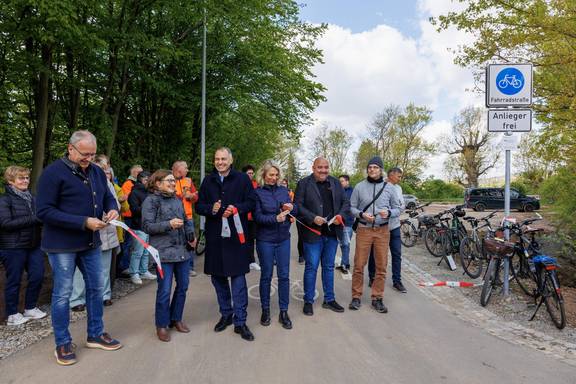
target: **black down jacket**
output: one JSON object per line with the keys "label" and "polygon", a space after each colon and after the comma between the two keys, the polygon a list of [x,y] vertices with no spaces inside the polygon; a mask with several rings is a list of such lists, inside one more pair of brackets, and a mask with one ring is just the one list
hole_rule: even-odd
{"label": "black down jacket", "polygon": [[29,207],[26,201],[14,193],[10,188],[6,187],[6,193],[0,196],[0,249],[32,249],[40,245],[41,222],[36,218],[35,211],[35,199],[32,200],[32,208]]}

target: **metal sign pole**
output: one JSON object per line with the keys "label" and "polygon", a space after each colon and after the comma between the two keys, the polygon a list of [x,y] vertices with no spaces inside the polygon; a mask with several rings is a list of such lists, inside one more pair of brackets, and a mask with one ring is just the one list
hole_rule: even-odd
{"label": "metal sign pole", "polygon": [[[510,149],[505,149],[505,194],[504,198],[505,206],[505,218],[509,217],[510,213],[510,189],[511,167],[511,153]],[[507,257],[505,258],[504,269],[503,296],[507,297],[509,294],[509,277],[510,273],[509,266],[509,258]],[[510,234],[509,233],[509,229],[505,227],[504,233],[506,241],[509,241]],[[506,132],[505,135],[510,136],[513,134],[510,132]]]}
{"label": "metal sign pole", "polygon": [[[201,104],[201,153],[200,176],[200,186],[205,176],[206,148],[205,149],[206,114],[206,39],[206,8],[204,8],[203,36],[202,64],[202,88],[201,95],[202,99]],[[200,229],[204,231],[205,225],[205,217],[200,215]]]}

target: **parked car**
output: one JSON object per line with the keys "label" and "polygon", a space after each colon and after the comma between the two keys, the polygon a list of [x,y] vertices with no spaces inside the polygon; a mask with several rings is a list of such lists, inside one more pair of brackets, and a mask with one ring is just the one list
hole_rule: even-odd
{"label": "parked car", "polygon": [[403,194],[403,196],[405,204],[405,208],[408,209],[412,209],[416,208],[419,204],[419,202],[416,196],[407,194]]}
{"label": "parked car", "polygon": [[[464,202],[467,208],[471,208],[477,211],[483,211],[486,209],[504,209],[504,188],[469,188],[465,190]],[[516,189],[510,188],[510,208],[529,212],[540,209],[540,202],[537,198],[521,194]]]}

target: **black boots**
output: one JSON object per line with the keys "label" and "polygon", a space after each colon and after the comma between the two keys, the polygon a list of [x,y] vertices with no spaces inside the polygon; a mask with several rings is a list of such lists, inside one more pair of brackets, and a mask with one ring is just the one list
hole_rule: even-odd
{"label": "black boots", "polygon": [[292,323],[288,315],[287,311],[280,311],[279,320],[279,321],[282,325],[283,328],[288,329],[292,329]]}

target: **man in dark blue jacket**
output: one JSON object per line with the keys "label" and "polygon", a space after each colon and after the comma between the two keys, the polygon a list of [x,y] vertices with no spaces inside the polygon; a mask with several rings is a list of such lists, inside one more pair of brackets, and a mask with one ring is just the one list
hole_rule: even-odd
{"label": "man in dark blue jacket", "polygon": [[108,188],[105,174],[99,167],[91,164],[97,149],[96,139],[89,131],[76,131],[71,136],[65,156],[48,166],[41,175],[38,185],[37,215],[43,222],[42,248],[48,255],[53,272],[52,313],[52,322],[56,344],[55,356],[60,365],[70,365],[76,362],[75,348],[69,330],[69,302],[72,291],[74,270],[77,265],[83,275],[86,287],[86,304],[88,315],[88,335],[86,347],[107,350],[117,350],[123,346],[105,332],[102,319],[103,311],[103,291],[104,283],[101,271],[101,243],[98,231],[108,225],[107,222],[118,217],[116,200]]}
{"label": "man in dark blue jacket", "polygon": [[[211,280],[216,292],[220,310],[221,318],[214,328],[215,332],[221,332],[234,322],[234,332],[240,334],[243,339],[250,341],[254,340],[254,336],[246,325],[248,298],[245,274],[249,272],[250,256],[250,248],[244,237],[247,226],[247,213],[254,210],[257,196],[250,180],[247,175],[232,169],[233,156],[229,148],[223,147],[216,150],[214,158],[215,169],[205,177],[200,188],[199,199],[196,205],[197,213],[206,217],[205,229],[206,239],[206,247],[204,273],[211,275]],[[242,232],[237,227],[233,218],[235,211],[239,216]]]}
{"label": "man in dark blue jacket", "polygon": [[[338,242],[337,237],[342,236],[343,228],[341,218],[350,214],[350,202],[337,179],[329,175],[329,162],[324,158],[316,158],[312,166],[313,173],[299,181],[295,193],[295,203],[298,208],[298,219],[317,232],[313,232],[307,229],[303,230],[303,242],[305,258],[304,287],[304,303],[303,311],[305,315],[312,316],[318,265],[322,265],[322,282],[324,297],[323,307],[338,312],[343,312],[344,308],[336,302],[334,290],[334,263]],[[337,215],[341,219],[335,219]]]}
{"label": "man in dark blue jacket", "polygon": [[[353,232],[352,227],[355,219],[353,215],[350,213],[343,217],[344,221],[344,224],[342,236],[338,238],[340,245],[342,255],[340,265],[338,268],[343,274],[348,274],[350,269],[350,263],[349,259],[350,249],[350,243],[352,238]],[[339,181],[349,201],[352,194],[353,189],[350,185],[350,177],[345,174],[339,176]]]}

